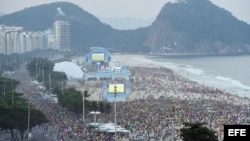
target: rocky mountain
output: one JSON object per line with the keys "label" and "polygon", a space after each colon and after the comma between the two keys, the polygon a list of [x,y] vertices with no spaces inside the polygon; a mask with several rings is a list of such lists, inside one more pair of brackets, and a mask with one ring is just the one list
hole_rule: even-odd
{"label": "rocky mountain", "polygon": [[181,53],[204,54],[221,54],[250,53],[250,25],[235,18],[232,14],[225,10],[216,6],[208,0],[179,0],[175,3],[167,3],[161,10],[155,21],[150,26],[133,30],[117,30],[112,28],[111,26],[101,22],[98,18],[80,8],[79,6],[66,2],[59,2],[42,5],[24,9],[24,10],[0,17],[0,24],[4,24],[10,26],[22,26],[27,31],[43,31],[53,27],[53,22],[56,20],[67,20],[71,25],[71,46],[73,51],[89,51],[89,47],[94,46],[100,46],[106,48],[112,52],[154,52],[158,53],[167,52]]}
{"label": "rocky mountain", "polygon": [[212,54],[217,53],[221,54],[242,53],[250,52],[250,25],[235,18],[232,14],[228,12],[223,9],[216,6],[207,0],[181,0],[177,3],[167,3],[161,10],[157,18],[152,25],[149,30],[145,45],[149,46],[151,50],[157,52],[161,51],[170,52],[195,53],[193,54],[207,53],[211,53]]}

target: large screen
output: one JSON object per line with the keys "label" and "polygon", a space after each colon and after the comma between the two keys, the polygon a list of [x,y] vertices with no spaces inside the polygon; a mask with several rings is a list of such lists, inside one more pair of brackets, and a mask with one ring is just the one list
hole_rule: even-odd
{"label": "large screen", "polygon": [[116,88],[116,93],[119,94],[120,93],[124,93],[124,84],[109,84],[108,91],[108,93],[115,93],[115,86]]}
{"label": "large screen", "polygon": [[93,62],[97,62],[104,61],[104,53],[93,53],[92,56],[92,60]]}

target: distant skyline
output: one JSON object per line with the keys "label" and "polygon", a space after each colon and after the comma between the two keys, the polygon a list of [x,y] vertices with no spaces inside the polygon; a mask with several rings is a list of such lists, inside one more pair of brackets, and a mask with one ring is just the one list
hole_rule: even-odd
{"label": "distant skyline", "polygon": [[[158,15],[162,7],[168,2],[173,2],[177,0],[63,0],[65,1],[73,3],[80,6],[84,10],[98,17],[127,17],[141,19],[146,20],[154,18]],[[225,9],[233,14],[237,18],[250,24],[250,0],[209,0],[216,5]],[[60,2],[60,0],[0,0],[0,13],[9,14],[18,11],[31,7],[43,4],[46,4],[56,2]]]}

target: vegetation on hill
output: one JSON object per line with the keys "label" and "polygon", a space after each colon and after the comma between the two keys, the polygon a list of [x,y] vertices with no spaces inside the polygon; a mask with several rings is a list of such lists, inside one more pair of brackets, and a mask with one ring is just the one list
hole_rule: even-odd
{"label": "vegetation on hill", "polygon": [[223,54],[232,53],[245,53],[250,51],[250,39],[249,41],[250,33],[250,27],[247,23],[240,21],[227,11],[214,5],[210,1],[206,0],[186,0],[176,3],[167,3],[161,10],[156,20],[150,28],[150,33],[146,42],[149,47],[153,50],[159,51],[165,47],[166,51],[179,52],[207,53],[219,53]]}
{"label": "vegetation on hill", "polygon": [[[208,53],[214,54],[243,53],[250,53],[250,25],[237,19],[229,12],[215,5],[208,0],[183,0],[176,3],[167,3],[161,10],[157,18],[151,26],[134,30],[115,30],[110,26],[101,22],[96,17],[85,11],[78,6],[68,2],[59,2],[41,5],[29,8],[7,15],[0,17],[0,23],[10,26],[21,26],[28,31],[44,31],[53,27],[53,22],[57,20],[67,20],[71,25],[71,43],[72,51],[81,52],[89,52],[89,47],[100,46],[108,49],[112,52],[156,52],[167,52],[207,54]],[[60,9],[62,13],[60,14]]]}
{"label": "vegetation on hill", "polygon": [[250,26],[243,22],[237,19],[230,13],[221,8],[214,6],[210,1],[206,0],[185,0],[188,2],[182,3],[170,3],[166,5],[162,10],[158,16],[157,20],[167,20],[170,25],[173,29],[179,32],[184,32],[188,34],[190,39],[193,41],[207,40],[210,41],[221,41],[227,43],[239,42],[244,43],[250,43],[249,36],[250,38]]}

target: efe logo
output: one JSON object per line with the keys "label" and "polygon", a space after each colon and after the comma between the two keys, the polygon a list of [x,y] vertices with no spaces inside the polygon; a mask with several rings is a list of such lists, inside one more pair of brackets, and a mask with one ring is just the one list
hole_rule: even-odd
{"label": "efe logo", "polygon": [[227,141],[239,139],[239,141],[249,141],[250,137],[250,125],[224,125],[224,141]]}
{"label": "efe logo", "polygon": [[228,129],[228,136],[246,136],[246,129]]}

